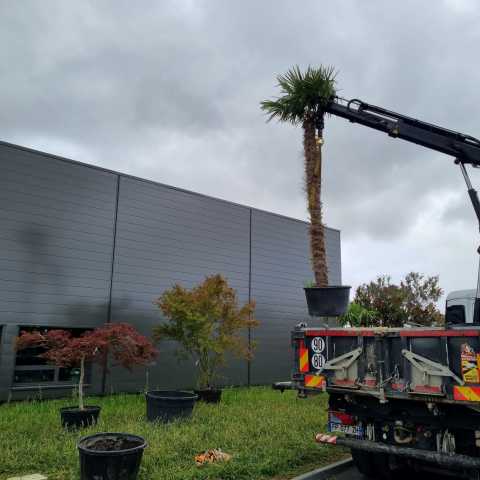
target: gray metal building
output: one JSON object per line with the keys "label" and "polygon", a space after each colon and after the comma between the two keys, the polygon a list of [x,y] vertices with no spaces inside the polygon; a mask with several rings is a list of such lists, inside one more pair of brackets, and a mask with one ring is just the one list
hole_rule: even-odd
{"label": "gray metal building", "polygon": [[[69,373],[18,355],[14,349],[14,340],[22,327],[56,327],[82,329],[95,327],[107,322],[130,322],[146,335],[161,319],[160,311],[151,303],[176,281],[190,287],[209,274],[222,273],[238,292],[240,301],[257,300],[256,316],[262,325],[250,333],[257,346],[256,355],[252,363],[232,359],[224,373],[224,385],[262,384],[288,379],[290,372],[289,332],[296,323],[308,320],[302,286],[312,276],[309,262],[307,230],[309,225],[304,222],[73,161],[10,144],[0,142],[0,399],[67,394],[72,384]],[[149,387],[189,387],[194,385],[195,366],[188,362],[179,363],[174,355],[175,344],[161,343],[158,361],[148,371]],[[147,379],[146,371],[138,368],[133,374],[113,367],[105,375],[101,367],[94,367],[89,376],[91,393],[144,390]],[[326,234],[330,284],[341,284],[340,231],[328,228]]]}

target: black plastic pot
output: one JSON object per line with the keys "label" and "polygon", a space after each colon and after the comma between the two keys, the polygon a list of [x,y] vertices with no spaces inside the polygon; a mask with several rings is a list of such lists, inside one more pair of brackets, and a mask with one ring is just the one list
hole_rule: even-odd
{"label": "black plastic pot", "polygon": [[147,419],[150,421],[157,421],[168,422],[175,419],[189,417],[192,413],[195,402],[198,398],[198,397],[194,392],[185,391],[157,390],[159,391],[151,391],[146,393]]}
{"label": "black plastic pot", "polygon": [[202,389],[198,390],[195,390],[195,394],[197,394],[199,402],[200,401],[202,401],[208,403],[219,403],[221,399],[222,391],[221,389]]}
{"label": "black plastic pot", "polygon": [[87,427],[93,425],[97,423],[101,407],[97,406],[85,406],[83,410],[81,410],[77,407],[65,407],[60,409],[61,421],[63,427],[71,429]]}
{"label": "black plastic pot", "polygon": [[139,436],[125,433],[100,433],[93,435],[81,438],[77,445],[79,450],[81,480],[135,480],[137,477],[144,449],[146,448],[147,444],[144,438]]}
{"label": "black plastic pot", "polygon": [[349,296],[350,286],[330,286],[326,287],[316,287],[304,288],[306,297],[309,314],[316,317],[331,317],[343,315],[347,310],[349,302]]}

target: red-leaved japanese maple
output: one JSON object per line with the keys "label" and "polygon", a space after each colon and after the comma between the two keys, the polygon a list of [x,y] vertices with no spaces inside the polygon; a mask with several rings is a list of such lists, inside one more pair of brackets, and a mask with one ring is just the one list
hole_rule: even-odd
{"label": "red-leaved japanese maple", "polygon": [[100,362],[104,360],[106,355],[111,355],[118,364],[129,370],[136,365],[147,365],[155,358],[158,353],[149,339],[141,334],[131,325],[124,323],[111,323],[84,333],[77,337],[73,336],[70,331],[59,329],[54,329],[44,333],[39,331],[22,331],[16,342],[17,350],[35,347],[40,347],[45,350],[39,357],[44,358],[48,363],[61,367],[80,367],[80,374],[78,386],[79,398],[79,409],[84,410],[84,395],[85,363]]}

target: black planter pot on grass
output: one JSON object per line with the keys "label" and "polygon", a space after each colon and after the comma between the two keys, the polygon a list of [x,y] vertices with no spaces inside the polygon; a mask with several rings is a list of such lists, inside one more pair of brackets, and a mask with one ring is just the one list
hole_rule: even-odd
{"label": "black planter pot on grass", "polygon": [[137,477],[142,458],[143,452],[147,445],[145,439],[139,436],[125,433],[101,433],[81,438],[78,444],[80,459],[80,466],[81,480],[135,480]]}
{"label": "black planter pot on grass", "polygon": [[81,428],[86,427],[93,425],[97,423],[101,407],[97,406],[85,406],[83,410],[78,407],[65,407],[60,409],[61,423],[64,428],[73,429]]}
{"label": "black planter pot on grass", "polygon": [[198,389],[200,390],[195,390],[195,394],[197,394],[199,402],[200,401],[202,401],[208,403],[219,403],[221,399],[222,391],[221,389]]}
{"label": "black planter pot on grass", "polygon": [[349,298],[350,286],[329,286],[325,287],[310,287],[304,288],[306,297],[309,314],[316,317],[331,317],[340,316],[346,313],[349,302]]}
{"label": "black planter pot on grass", "polygon": [[147,419],[150,421],[157,421],[168,422],[175,419],[189,417],[192,413],[195,402],[199,397],[194,393],[187,391],[158,390],[147,392],[146,395]]}

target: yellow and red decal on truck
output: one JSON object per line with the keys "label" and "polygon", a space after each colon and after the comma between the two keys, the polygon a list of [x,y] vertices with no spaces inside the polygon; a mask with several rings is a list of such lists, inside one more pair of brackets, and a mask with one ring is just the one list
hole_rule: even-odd
{"label": "yellow and red decal on truck", "polygon": [[304,386],[310,388],[315,388],[322,389],[322,390],[326,388],[326,382],[325,377],[316,375],[305,375],[304,380]]}
{"label": "yellow and red decal on truck", "polygon": [[480,402],[480,386],[454,386],[454,400],[476,402]]}
{"label": "yellow and red decal on truck", "polygon": [[299,368],[300,372],[304,373],[309,371],[309,360],[308,347],[307,349],[305,343],[302,339],[300,342],[299,349]]}

